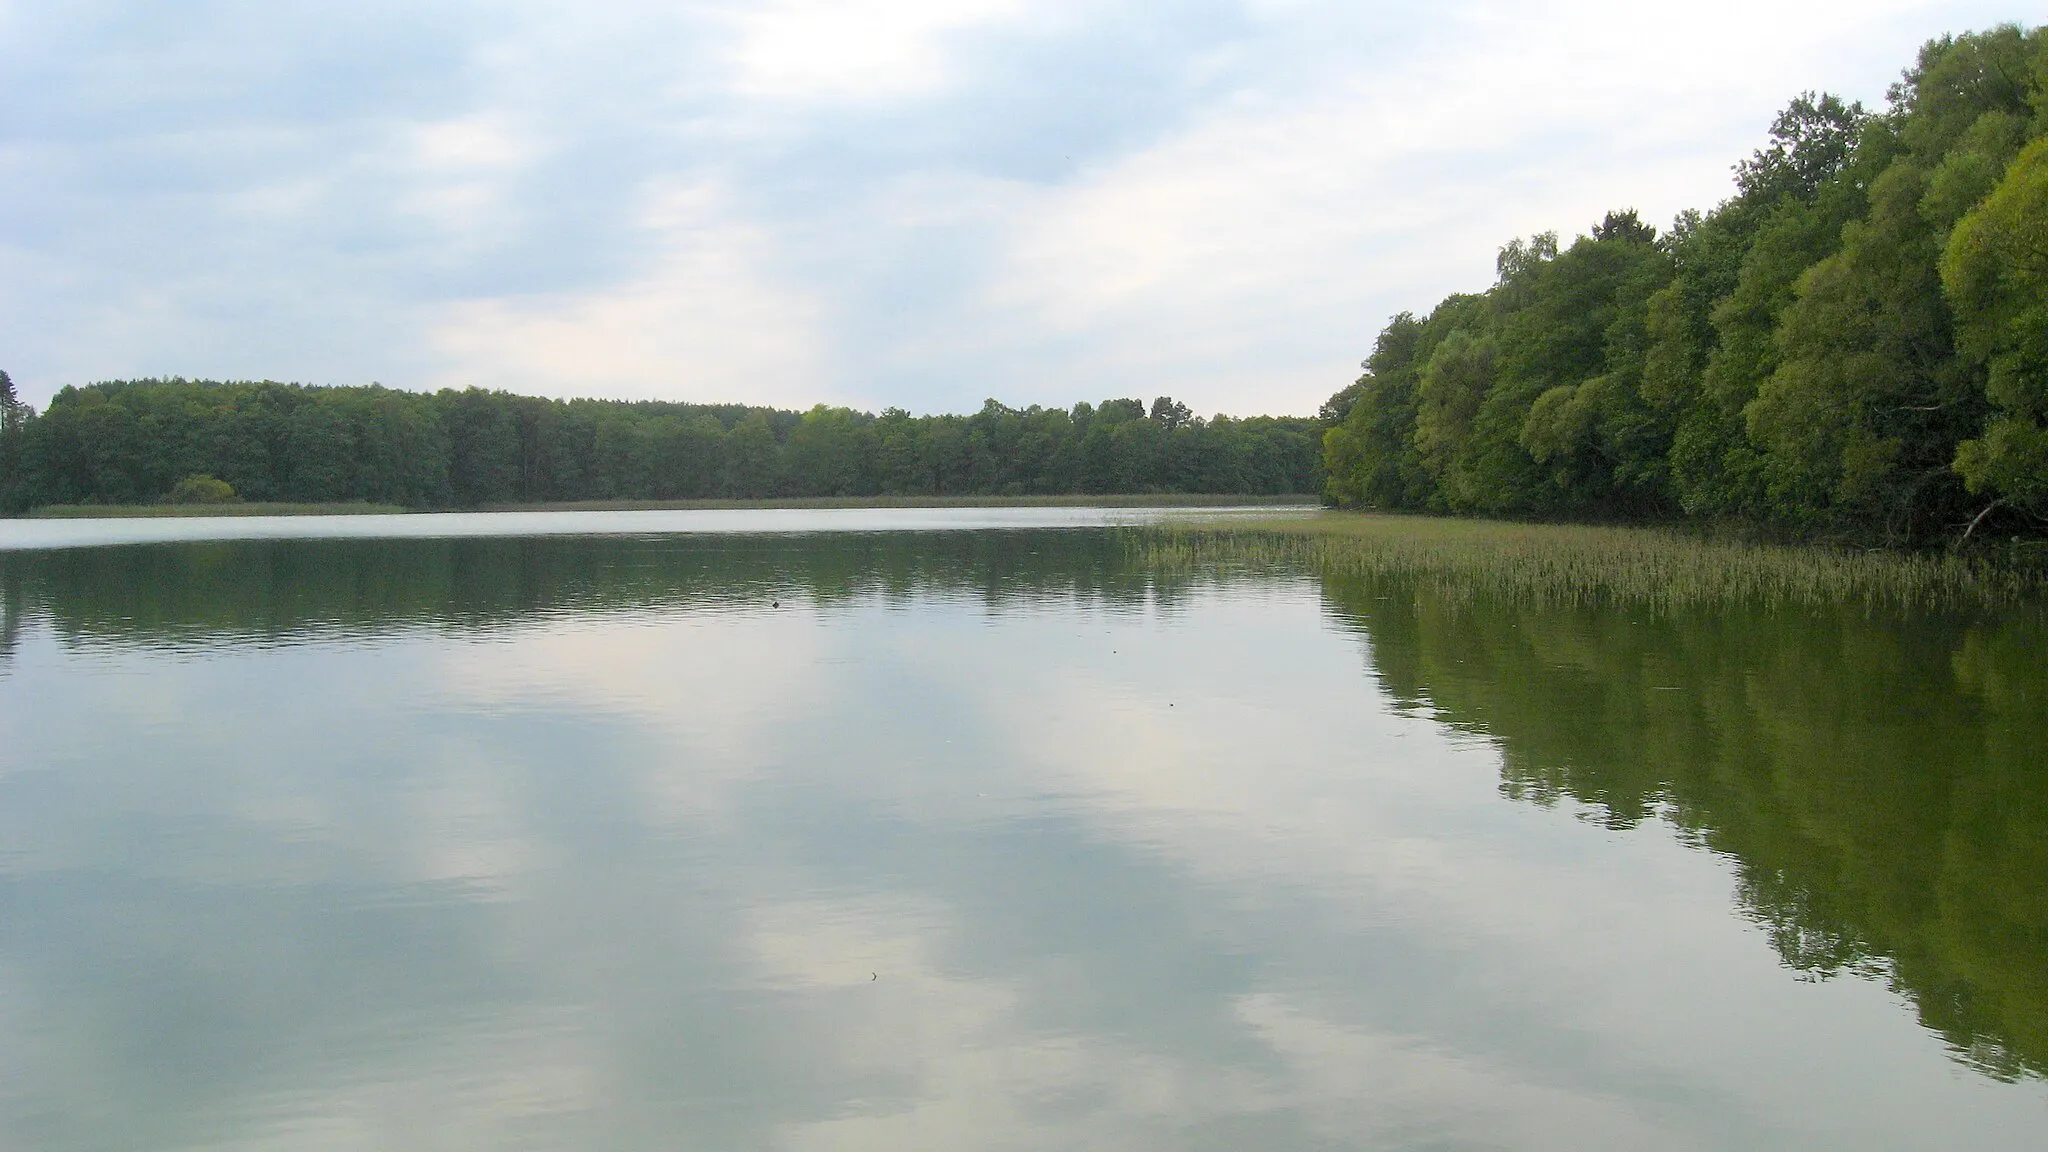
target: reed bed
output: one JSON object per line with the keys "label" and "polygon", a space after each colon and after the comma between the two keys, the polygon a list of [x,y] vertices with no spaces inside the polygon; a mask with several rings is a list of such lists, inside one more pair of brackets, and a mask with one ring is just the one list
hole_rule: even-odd
{"label": "reed bed", "polygon": [[1267,517],[1136,529],[1134,547],[1142,562],[1168,572],[1222,567],[1287,568],[1327,575],[1404,580],[1454,600],[1487,600],[1574,606],[1612,605],[1663,611],[1741,604],[1769,607],[1860,605],[1872,610],[2043,611],[2048,605],[2041,575],[1961,556],[1767,544],[1715,539],[1650,528],[1522,523],[1367,513],[1326,512],[1306,517]]}

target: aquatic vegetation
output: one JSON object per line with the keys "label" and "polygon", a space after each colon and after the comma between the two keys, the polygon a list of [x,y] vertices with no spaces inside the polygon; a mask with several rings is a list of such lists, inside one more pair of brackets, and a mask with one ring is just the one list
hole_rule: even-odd
{"label": "aquatic vegetation", "polygon": [[2048,603],[2039,574],[1967,556],[1748,542],[1650,528],[1526,523],[1367,513],[1330,512],[1311,517],[1261,517],[1133,530],[1133,546],[1143,562],[1165,571],[1209,566],[1298,567],[1326,576],[1406,577],[1452,599],[1482,598],[1551,605],[1615,605],[1663,610],[1737,602],[1767,607],[1855,604],[1874,609],[2039,609]]}

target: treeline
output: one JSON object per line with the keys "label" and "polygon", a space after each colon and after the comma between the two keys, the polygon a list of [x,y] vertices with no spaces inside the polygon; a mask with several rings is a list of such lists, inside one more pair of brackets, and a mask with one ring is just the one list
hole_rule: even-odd
{"label": "treeline", "polygon": [[1321,488],[1320,424],[1312,418],[1200,418],[1170,398],[1079,403],[1071,409],[1009,408],[991,399],[974,415],[913,416],[892,407],[879,415],[821,405],[803,413],[748,406],[548,399],[475,389],[424,394],[389,389],[170,379],[107,382],[61,390],[40,415],[11,404],[0,452],[0,499],[11,512],[48,504],[128,504],[158,501],[193,475],[224,480],[242,500],[308,503],[361,501],[424,508],[558,501],[848,496],[1181,493],[1253,494],[1314,493]]}
{"label": "treeline", "polygon": [[1380,333],[1361,379],[1325,404],[1328,495],[1343,504],[1536,516],[1729,519],[1776,524],[1799,531],[1911,542],[1984,531],[2040,533],[2048,519],[2048,30],[2010,27],[1930,42],[1878,113],[1824,94],[1795,99],[1773,124],[1769,145],[1736,166],[1736,194],[1709,213],[1686,212],[1661,236],[1630,211],[1615,212],[1566,247],[1551,233],[1511,243],[1499,254],[1497,283],[1482,294],[1450,296],[1425,317],[1401,313]]}

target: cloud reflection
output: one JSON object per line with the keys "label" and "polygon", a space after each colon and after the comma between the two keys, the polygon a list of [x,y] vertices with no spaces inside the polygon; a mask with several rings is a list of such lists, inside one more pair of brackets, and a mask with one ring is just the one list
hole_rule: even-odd
{"label": "cloud reflection", "polygon": [[[690,585],[696,554],[657,542],[567,544],[604,586],[643,598],[631,612],[529,553],[501,613],[474,588],[364,629],[155,650],[32,618],[9,682],[9,764],[0,777],[0,1021],[0,1068],[37,1067],[0,1106],[0,1134],[54,1148],[194,1142],[213,1146],[944,1147],[1756,1147],[1792,1131],[1962,1145],[2036,1122],[2038,1097],[1947,1072],[1943,1055],[1874,984],[1798,985],[1730,904],[1731,869],[1653,826],[1624,832],[1499,797],[1501,751],[1399,703],[1371,679],[1313,583],[1248,576],[1183,586],[1125,581],[1076,539],[1018,586],[941,555],[993,543],[932,543],[922,569],[860,541],[777,542],[722,559],[740,585]],[[769,608],[761,572],[815,579]]]}

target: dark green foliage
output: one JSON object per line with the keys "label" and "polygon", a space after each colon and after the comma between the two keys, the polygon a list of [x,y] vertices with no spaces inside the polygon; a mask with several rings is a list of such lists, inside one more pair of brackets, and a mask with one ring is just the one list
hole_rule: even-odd
{"label": "dark green foliage", "polygon": [[1985,522],[2006,533],[2039,533],[2048,517],[2048,266],[2048,30],[2008,27],[1930,42],[1878,115],[1829,95],[1802,94],[1773,123],[1770,143],[1736,167],[1736,194],[1709,213],[1686,213],[1660,238],[1631,212],[1613,213],[1566,248],[1550,233],[1502,249],[1498,283],[1481,297],[1452,296],[1425,322],[1405,313],[1389,323],[1362,378],[1325,405],[1328,496],[1344,504],[1602,518],[1740,518],[1805,531],[1910,542],[1948,537]]}
{"label": "dark green foliage", "polygon": [[1972,493],[1986,494],[2035,515],[2048,515],[2048,136],[2028,144],[1990,195],[1953,229],[1942,261],[1942,276],[1957,316],[1958,338],[1966,362],[1986,368],[1986,393],[1994,412],[1981,436],[1961,444],[1957,466]]}
{"label": "dark green foliage", "polygon": [[0,370],[0,514],[20,504],[20,465],[24,427],[31,413],[20,401],[11,378],[4,370]]}
{"label": "dark green foliage", "polygon": [[0,431],[14,431],[22,421],[25,414],[11,378],[4,370],[0,370]]}
{"label": "dark green foliage", "polygon": [[257,502],[359,502],[410,507],[467,507],[528,502],[851,496],[1119,493],[1311,494],[1322,485],[1319,421],[1303,418],[1201,419],[1170,398],[1108,400],[1100,407],[1012,409],[990,399],[976,414],[914,417],[897,408],[873,414],[821,405],[802,413],[739,406],[553,400],[472,389],[427,395],[378,387],[323,388],[271,383],[213,383],[178,379],[109,382],[63,389],[40,416],[10,406],[0,441],[0,505],[14,511],[45,504],[141,504],[161,500],[188,476],[216,476],[242,499]]}

